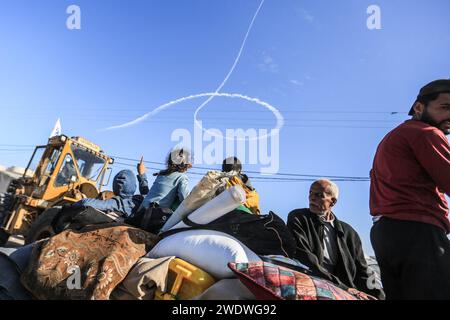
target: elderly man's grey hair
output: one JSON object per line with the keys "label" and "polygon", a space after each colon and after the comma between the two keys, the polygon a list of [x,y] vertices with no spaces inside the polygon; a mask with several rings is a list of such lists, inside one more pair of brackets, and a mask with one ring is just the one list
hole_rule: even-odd
{"label": "elderly man's grey hair", "polygon": [[339,196],[339,189],[337,185],[337,184],[330,180],[326,178],[321,178],[317,180],[313,182],[313,183],[311,186],[317,183],[324,182],[328,184],[329,184],[329,188],[331,192],[333,197],[337,200]]}

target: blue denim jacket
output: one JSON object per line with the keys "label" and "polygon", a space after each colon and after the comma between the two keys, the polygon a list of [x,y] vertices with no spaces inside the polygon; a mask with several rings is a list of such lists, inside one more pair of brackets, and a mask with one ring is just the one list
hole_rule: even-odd
{"label": "blue denim jacket", "polygon": [[146,195],[139,209],[148,208],[152,202],[156,203],[163,208],[171,208],[173,209],[187,197],[189,193],[188,184],[188,178],[186,173],[174,172],[168,175],[158,175],[151,188],[149,190],[147,177],[145,174],[137,176],[139,181],[139,188],[142,195]]}

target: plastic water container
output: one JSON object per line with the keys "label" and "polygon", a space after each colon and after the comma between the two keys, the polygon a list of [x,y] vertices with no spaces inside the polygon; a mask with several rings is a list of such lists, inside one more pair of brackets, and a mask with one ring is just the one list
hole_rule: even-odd
{"label": "plastic water container", "polygon": [[216,280],[211,275],[199,268],[179,258],[175,258],[170,262],[169,267],[168,275],[167,292],[156,291],[155,296],[155,300],[187,300],[195,297],[199,295],[216,282]]}

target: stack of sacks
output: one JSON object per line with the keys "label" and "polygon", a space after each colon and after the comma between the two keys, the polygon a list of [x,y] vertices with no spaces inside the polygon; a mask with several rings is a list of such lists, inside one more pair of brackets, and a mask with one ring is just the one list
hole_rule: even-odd
{"label": "stack of sacks", "polygon": [[[241,263],[262,261],[259,257],[245,245],[235,238],[225,233],[211,230],[196,229],[176,233],[167,237],[160,241],[146,256],[150,258],[158,258],[170,256],[175,256],[192,264],[202,269],[210,274],[217,279],[233,278],[235,274],[227,267],[229,262]],[[189,227],[181,221],[185,216],[189,215],[189,219],[195,223],[200,224],[206,224],[215,220],[233,210],[246,201],[246,196],[245,192],[241,186],[237,185],[227,189],[211,200],[203,202],[205,198],[208,198],[205,188],[211,191],[212,185],[219,187],[221,185],[212,183],[212,179],[218,181],[218,176],[213,172],[209,172],[207,176],[202,180],[204,183],[202,187],[197,189],[197,195],[203,194],[203,198],[192,197],[191,201],[187,201],[189,207],[192,208],[201,203],[202,205],[190,214],[186,209],[186,199],[182,204],[184,209],[175,211],[171,218],[178,212],[179,215],[174,219],[168,220],[164,227],[166,231]]]}
{"label": "stack of sacks", "polygon": [[237,263],[257,262],[262,260],[257,255],[241,242],[229,235],[221,232],[209,230],[188,230],[169,236],[158,242],[156,246],[146,255],[150,258],[158,258],[170,256],[176,256],[202,269],[210,274],[217,279],[234,278],[234,274],[227,266],[228,262]]}
{"label": "stack of sacks", "polygon": [[[190,214],[188,219],[197,224],[201,224],[202,225],[207,224],[215,220],[232,211],[242,204],[246,201],[246,193],[240,185],[237,185],[225,190],[219,195],[202,206]],[[168,230],[190,227],[181,221],[174,226]]]}
{"label": "stack of sacks", "polygon": [[210,200],[214,198],[218,189],[225,186],[229,178],[229,174],[218,171],[208,171],[206,175],[201,180],[179,206],[163,226],[160,232],[164,232],[168,230],[179,222],[190,213],[199,208]]}

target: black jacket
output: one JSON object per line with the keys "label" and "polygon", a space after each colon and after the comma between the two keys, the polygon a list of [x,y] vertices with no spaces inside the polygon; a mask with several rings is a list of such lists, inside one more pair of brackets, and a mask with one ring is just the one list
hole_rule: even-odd
{"label": "black jacket", "polygon": [[321,221],[319,217],[308,209],[298,209],[289,213],[287,225],[296,240],[296,249],[295,258],[312,269],[313,273],[318,276],[324,278],[333,282],[344,289],[354,288],[379,298],[384,298],[384,292],[380,289],[373,288],[369,289],[368,287],[371,282],[367,264],[364,255],[360,238],[357,233],[350,225],[335,218],[334,225],[337,234],[338,260],[334,274],[330,274],[323,266],[324,259],[323,252],[324,222]]}

